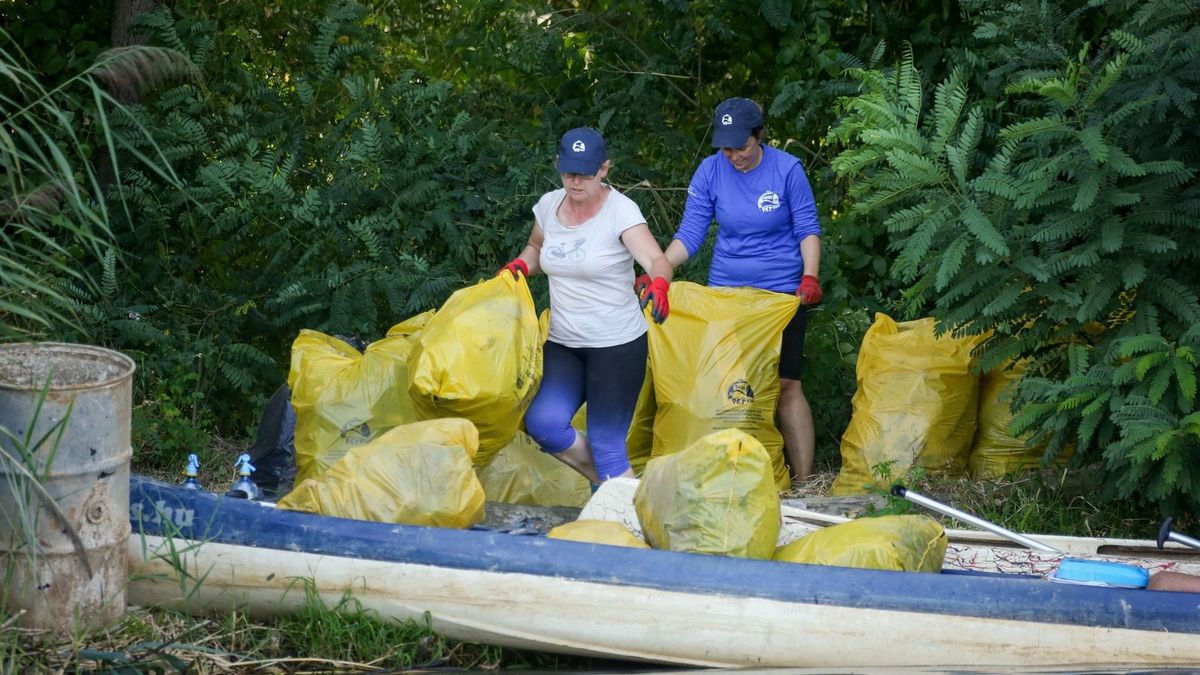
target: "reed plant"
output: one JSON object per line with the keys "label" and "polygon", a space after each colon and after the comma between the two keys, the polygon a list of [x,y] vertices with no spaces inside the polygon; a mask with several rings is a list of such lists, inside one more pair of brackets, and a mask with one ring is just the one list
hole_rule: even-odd
{"label": "reed plant", "polygon": [[[121,255],[112,242],[108,196],[124,207],[121,179],[129,160],[175,187],[180,183],[147,129],[137,124],[125,102],[168,79],[194,76],[195,70],[186,56],[174,50],[139,46],[104,51],[90,68],[54,86],[48,85],[20,49],[14,37],[0,27],[0,158],[0,341],[87,334],[87,321],[78,312],[80,298],[103,296],[105,287],[116,286]],[[132,142],[131,135],[149,144]]]}

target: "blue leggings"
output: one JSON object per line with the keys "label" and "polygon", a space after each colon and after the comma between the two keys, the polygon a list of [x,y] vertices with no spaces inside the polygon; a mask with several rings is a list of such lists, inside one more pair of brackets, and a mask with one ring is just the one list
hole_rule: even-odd
{"label": "blue leggings", "polygon": [[544,346],[543,377],[540,388],[525,415],[526,430],[543,451],[553,454],[564,451],[574,443],[577,434],[569,423],[583,403],[587,402],[587,433],[597,474],[602,481],[620,475],[630,468],[626,447],[626,439],[645,374],[647,355],[647,335],[643,335],[633,341],[617,346],[598,348],[572,348],[548,341]]}

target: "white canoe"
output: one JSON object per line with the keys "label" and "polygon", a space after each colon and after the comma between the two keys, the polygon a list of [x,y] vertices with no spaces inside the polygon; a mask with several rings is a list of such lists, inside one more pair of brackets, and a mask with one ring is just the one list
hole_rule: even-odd
{"label": "white canoe", "polygon": [[431,618],[433,629],[450,638],[552,652],[706,667],[925,668],[1125,668],[1200,664],[1200,594],[1060,584],[1031,575],[948,571],[926,574],[805,565],[588,544],[478,530],[452,530],[362,522],[275,509],[252,503],[135,478],[131,487],[133,576],[128,595],[131,604],[171,604],[193,612],[224,612],[237,607],[260,617],[293,610],[306,603],[306,584],[331,607],[349,593],[381,617],[398,620]]}

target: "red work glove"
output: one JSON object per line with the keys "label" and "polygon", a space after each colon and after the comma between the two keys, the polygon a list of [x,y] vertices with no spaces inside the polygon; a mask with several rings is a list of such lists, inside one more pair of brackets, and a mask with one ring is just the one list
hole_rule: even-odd
{"label": "red work glove", "polygon": [[801,305],[814,305],[820,302],[822,298],[822,291],[819,281],[816,276],[808,275],[803,275],[799,286],[796,292],[800,299]]}
{"label": "red work glove", "polygon": [[[636,296],[640,302],[651,282],[651,278],[648,274],[644,274],[636,278],[633,286]],[[642,303],[643,308],[645,303]]]}
{"label": "red work glove", "polygon": [[514,259],[501,268],[498,274],[507,270],[512,273],[514,278],[518,278],[518,271],[526,277],[529,276],[528,266],[526,262],[518,257]]}
{"label": "red work glove", "polygon": [[656,277],[646,287],[640,299],[640,304],[643,309],[649,302],[652,305],[651,315],[655,322],[661,324],[667,317],[669,313],[669,306],[668,297],[669,283],[664,277]]}

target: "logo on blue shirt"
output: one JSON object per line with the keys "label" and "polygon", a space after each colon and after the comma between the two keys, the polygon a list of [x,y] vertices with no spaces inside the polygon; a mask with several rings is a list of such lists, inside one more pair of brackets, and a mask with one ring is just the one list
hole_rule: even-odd
{"label": "logo on blue shirt", "polygon": [[759,196],[757,203],[759,210],[764,213],[769,213],[779,208],[780,204],[780,196],[769,190]]}

